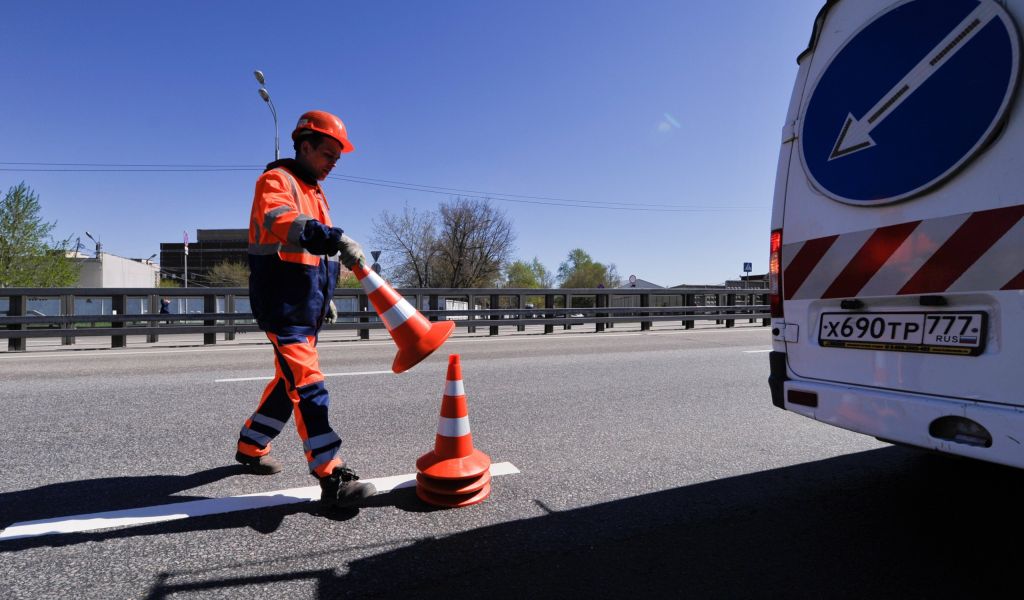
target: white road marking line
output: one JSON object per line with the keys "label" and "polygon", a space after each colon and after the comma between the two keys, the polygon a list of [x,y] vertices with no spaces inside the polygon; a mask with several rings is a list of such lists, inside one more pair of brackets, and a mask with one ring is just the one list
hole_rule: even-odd
{"label": "white road marking line", "polygon": [[[12,540],[54,534],[63,534],[133,526],[246,510],[259,509],[318,500],[320,495],[320,486],[310,486],[262,493],[192,501],[133,509],[95,513],[15,523],[0,532],[0,540]],[[362,480],[374,484],[380,494],[403,488],[415,487],[415,473]],[[516,474],[521,472],[510,462],[492,464],[490,469],[492,476]]]}
{"label": "white road marking line", "polygon": [[[671,331],[652,331],[646,332],[646,335],[662,335],[703,334],[712,332],[725,333],[739,333],[743,332],[747,333],[759,331],[762,326],[749,326],[751,327],[717,328],[711,328]],[[767,331],[766,327],[763,331]]]}
{"label": "white road marking line", "polygon": [[[333,377],[356,376],[368,375],[391,374],[395,374],[390,370],[385,371],[348,372],[344,373],[328,373],[324,374],[324,377]],[[218,379],[214,380],[215,383],[236,382],[261,381],[268,381],[274,378],[271,376],[261,376],[259,377],[237,378],[232,378]]]}
{"label": "white road marking line", "polygon": [[767,353],[772,351],[772,349],[765,349],[763,350],[753,350],[743,351],[743,353]]}
{"label": "white road marking line", "polygon": [[[679,331],[649,332],[619,333],[615,334],[602,334],[601,338],[634,337],[646,335],[662,336],[667,335],[679,335],[696,333],[696,330],[681,330]],[[474,338],[450,339],[445,343],[488,342],[508,341],[509,337],[504,338]],[[215,383],[258,381],[269,381],[274,378],[270,376],[262,376],[260,377],[215,379]],[[324,377],[387,374],[394,373],[390,371],[369,371],[367,372],[340,373],[324,374]],[[580,339],[575,336],[562,336],[540,338],[547,340],[570,339]],[[707,329],[697,331],[745,331],[742,329],[716,330]],[[768,352],[771,350],[755,351],[756,352]]]}
{"label": "white road marking line", "polygon": [[[87,348],[73,351],[65,350],[41,350],[36,352],[18,353],[0,353],[0,362],[7,361],[49,359],[92,358],[117,358],[136,355],[153,355],[255,351],[265,352],[270,343],[260,343],[253,345],[214,348],[199,346],[170,350],[146,349],[134,351],[105,348]],[[577,334],[553,334],[547,335],[537,334],[449,338],[447,344],[491,342],[493,343],[515,341],[580,340],[580,334],[595,332],[590,331]],[[603,333],[595,339],[649,335],[655,336],[704,334],[714,332],[725,333],[735,333],[756,331],[757,327],[725,328],[708,328],[672,331],[655,331],[628,333]],[[339,349],[365,348],[375,346],[394,346],[392,341],[365,341],[346,339],[328,339],[321,339],[319,347],[320,352]],[[481,328],[488,325],[476,325]]]}
{"label": "white road marking line", "polygon": [[[171,354],[233,352],[250,351],[259,351],[264,352],[270,346],[270,342],[261,342],[253,345],[212,348],[200,346],[171,350],[150,349],[135,351],[113,350],[109,348],[90,348],[74,351],[48,351],[42,350],[38,352],[20,353],[14,356],[4,356],[0,353],[0,361],[8,360],[58,358],[90,358],[103,357],[116,358],[134,355],[156,355]],[[359,343],[358,347],[365,347],[389,345],[394,346],[393,342],[368,342],[364,341]],[[323,342],[342,341],[348,341],[355,342],[359,340],[321,340],[318,350],[337,348],[337,346],[323,346]]]}
{"label": "white road marking line", "polygon": [[[644,332],[613,334],[603,334],[601,338],[624,337],[634,337],[646,335],[681,335],[688,332],[685,331],[671,332]],[[242,382],[257,381],[269,381],[274,378],[271,376],[258,376],[260,377],[232,378],[215,379],[214,383]],[[393,374],[393,371],[368,371],[366,372],[336,373],[324,374],[324,377],[335,377],[369,375],[388,374]],[[461,340],[450,339],[447,343],[460,342],[466,342],[505,341],[496,339],[459,339]],[[560,336],[546,339],[580,339],[567,336]],[[754,353],[771,352],[770,348],[769,350],[743,351],[746,353]],[[729,331],[743,331],[734,329]],[[688,333],[694,333],[692,330]]]}

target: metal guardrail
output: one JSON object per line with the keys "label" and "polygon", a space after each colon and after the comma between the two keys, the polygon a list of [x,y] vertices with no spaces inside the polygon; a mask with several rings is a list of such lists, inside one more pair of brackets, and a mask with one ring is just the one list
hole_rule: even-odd
{"label": "metal guardrail", "polygon": [[[479,327],[489,327],[489,335],[498,335],[500,327],[515,327],[522,332],[527,325],[544,325],[544,333],[552,333],[554,328],[593,324],[597,333],[620,323],[640,323],[642,330],[649,330],[654,322],[679,321],[684,328],[693,328],[695,321],[712,320],[731,328],[738,319],[760,320],[765,327],[769,322],[766,290],[727,288],[650,289],[628,288],[604,289],[532,289],[512,288],[458,289],[411,289],[397,290],[430,320],[452,320],[472,333]],[[158,341],[161,334],[203,333],[204,344],[216,344],[218,334],[231,341],[237,333],[259,331],[251,313],[235,310],[238,305],[248,306],[247,288],[0,288],[0,300],[6,299],[6,312],[0,301],[0,331],[0,339],[7,338],[9,351],[25,351],[28,338],[61,337],[63,345],[72,345],[79,336],[111,336],[111,347],[125,347],[128,335],[145,335],[149,344]],[[343,288],[336,290],[336,304],[348,303],[359,310],[339,311],[338,323],[324,326],[326,330],[358,330],[360,339],[368,339],[370,330],[385,327],[370,307],[367,295],[360,289]],[[160,314],[161,298],[185,300],[186,313]],[[60,307],[58,315],[30,314],[29,301]],[[74,314],[83,301],[93,303],[88,314]],[[186,312],[190,302],[202,305],[202,311]],[[127,312],[130,306],[141,308],[141,312]]]}

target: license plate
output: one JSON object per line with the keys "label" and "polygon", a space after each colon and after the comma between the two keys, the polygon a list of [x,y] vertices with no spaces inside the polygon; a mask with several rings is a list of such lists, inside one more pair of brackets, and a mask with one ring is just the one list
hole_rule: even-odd
{"label": "license plate", "polygon": [[847,313],[822,313],[817,340],[821,346],[875,350],[948,354],[974,356],[981,354],[984,348],[986,328],[986,312],[951,312]]}

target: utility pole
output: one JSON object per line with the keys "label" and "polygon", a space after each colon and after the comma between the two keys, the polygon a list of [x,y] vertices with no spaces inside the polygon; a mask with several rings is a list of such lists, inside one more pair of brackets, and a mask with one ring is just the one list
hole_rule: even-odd
{"label": "utility pole", "polygon": [[188,247],[189,239],[187,231],[183,232],[184,236],[183,238],[184,240],[184,287],[187,288],[188,286]]}

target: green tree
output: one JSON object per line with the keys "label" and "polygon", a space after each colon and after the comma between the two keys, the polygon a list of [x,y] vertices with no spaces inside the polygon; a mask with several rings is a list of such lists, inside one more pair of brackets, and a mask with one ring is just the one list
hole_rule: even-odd
{"label": "green tree", "polygon": [[360,288],[361,284],[353,273],[349,270],[343,267],[342,266],[337,283],[336,288],[346,288],[350,289],[355,288]]}
{"label": "green tree", "polygon": [[595,288],[600,287],[613,288],[622,284],[614,264],[605,265],[594,261],[590,255],[582,249],[577,248],[570,251],[566,260],[560,264],[558,271],[558,279],[562,288]]}
{"label": "green tree", "polygon": [[71,238],[55,241],[51,236],[57,222],[46,222],[41,219],[39,197],[23,182],[8,190],[0,204],[0,287],[66,287],[74,284],[78,276],[78,269],[74,262],[67,258]]}
{"label": "green tree", "polygon": [[248,287],[249,269],[245,264],[237,262],[224,261],[214,266],[210,271],[207,277],[210,286],[217,287]]}
{"label": "green tree", "polygon": [[518,260],[509,264],[506,268],[505,287],[514,288],[540,288],[535,275],[527,262]]}
{"label": "green tree", "polygon": [[514,288],[553,288],[553,280],[550,273],[536,257],[530,263],[520,260],[515,261],[506,266],[505,281],[505,287]]}

